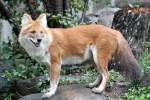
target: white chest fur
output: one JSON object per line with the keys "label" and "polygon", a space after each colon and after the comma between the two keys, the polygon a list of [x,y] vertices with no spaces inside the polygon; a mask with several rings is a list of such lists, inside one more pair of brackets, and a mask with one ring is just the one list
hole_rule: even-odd
{"label": "white chest fur", "polygon": [[40,48],[42,49],[38,48],[33,49],[32,50],[30,49],[26,50],[31,57],[37,61],[41,63],[48,64],[50,64],[50,54],[49,54],[47,49]]}
{"label": "white chest fur", "polygon": [[50,55],[46,50],[44,55],[35,56],[34,59],[41,63],[48,64],[50,64]]}
{"label": "white chest fur", "polygon": [[41,43],[40,47],[35,47],[31,42],[26,40],[27,39],[22,39],[20,42],[20,43],[24,48],[31,58],[35,59],[36,60],[41,63],[50,64],[50,53],[49,55],[48,50],[49,46],[48,43]]}

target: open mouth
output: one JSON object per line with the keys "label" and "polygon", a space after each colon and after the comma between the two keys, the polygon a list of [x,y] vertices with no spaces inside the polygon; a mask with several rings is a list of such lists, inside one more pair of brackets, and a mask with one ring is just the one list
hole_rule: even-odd
{"label": "open mouth", "polygon": [[30,41],[36,46],[34,47],[39,47],[40,45],[40,43],[38,42],[34,42],[34,41],[30,39]]}

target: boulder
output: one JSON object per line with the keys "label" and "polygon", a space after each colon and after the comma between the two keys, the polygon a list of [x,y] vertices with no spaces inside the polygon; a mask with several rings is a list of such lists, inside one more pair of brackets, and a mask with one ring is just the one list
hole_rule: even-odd
{"label": "boulder", "polygon": [[[96,100],[107,100],[108,98],[102,94],[96,94],[92,93],[91,89],[86,88],[85,86],[76,84],[74,84],[70,85],[60,86],[57,91],[55,95],[45,100],[93,100],[91,99]],[[42,97],[43,93],[36,93],[38,94],[32,94],[21,98],[18,100],[42,100]]]}
{"label": "boulder", "polygon": [[105,8],[97,10],[97,12],[95,13],[91,13],[86,15],[84,21],[85,22],[89,22],[93,24],[100,24],[104,25],[108,27],[111,27],[112,25],[113,20],[114,16],[114,13],[118,11],[119,10],[121,10],[119,8],[115,8],[105,7]]}
{"label": "boulder", "polygon": [[116,12],[121,9],[117,8],[112,8],[106,7],[98,11],[99,16],[98,23],[99,24],[106,25],[104,26],[111,27],[112,25],[112,24],[115,12]]}

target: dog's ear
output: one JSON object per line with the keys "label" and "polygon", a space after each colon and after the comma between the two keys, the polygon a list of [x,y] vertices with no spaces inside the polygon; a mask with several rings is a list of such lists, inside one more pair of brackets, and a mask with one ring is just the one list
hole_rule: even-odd
{"label": "dog's ear", "polygon": [[22,18],[21,25],[23,27],[32,23],[33,20],[32,20],[31,16],[26,13],[25,13]]}
{"label": "dog's ear", "polygon": [[46,27],[47,25],[47,21],[46,14],[44,13],[40,15],[36,20],[37,21],[42,24],[42,25]]}

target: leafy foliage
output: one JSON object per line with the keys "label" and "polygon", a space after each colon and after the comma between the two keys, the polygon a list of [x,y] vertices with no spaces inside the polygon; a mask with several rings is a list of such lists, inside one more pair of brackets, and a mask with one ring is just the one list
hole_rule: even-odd
{"label": "leafy foliage", "polygon": [[73,17],[68,13],[65,15],[60,14],[54,15],[50,15],[49,13],[48,18],[48,22],[49,20],[50,24],[55,25],[63,25],[65,27],[71,27],[75,25],[73,22],[74,17]]}
{"label": "leafy foliage", "polygon": [[143,64],[144,70],[144,71],[148,71],[146,70],[150,69],[150,49],[149,51],[150,47],[150,42],[145,42],[144,45],[145,50],[139,59],[139,60],[141,64],[142,66]]}
{"label": "leafy foliage", "polygon": [[123,98],[123,99],[127,100],[125,99],[130,100],[149,100],[150,98],[150,85],[149,87],[135,86],[134,86],[130,88],[129,87],[128,91]]}
{"label": "leafy foliage", "polygon": [[8,78],[8,80],[10,80],[14,78],[19,78],[23,79],[32,78],[37,76],[44,75],[42,74],[46,72],[45,71],[46,67],[44,67],[40,64],[36,63],[35,61],[30,58],[24,50],[23,47],[22,49],[16,41],[15,43],[10,45],[11,44],[3,44],[1,49],[0,53],[2,56],[1,55],[1,59],[0,63],[4,63],[2,64],[11,66],[15,67],[12,70],[8,71],[6,71],[4,76]]}
{"label": "leafy foliage", "polygon": [[71,0],[71,7],[74,8],[75,11],[79,11],[84,9],[84,2],[85,4],[84,0]]}

